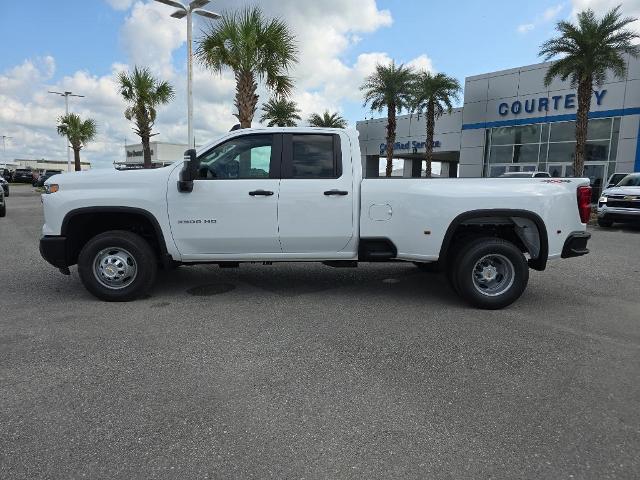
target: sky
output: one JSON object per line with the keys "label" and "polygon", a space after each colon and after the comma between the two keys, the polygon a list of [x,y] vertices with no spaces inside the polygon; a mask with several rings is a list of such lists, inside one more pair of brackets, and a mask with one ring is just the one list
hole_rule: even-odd
{"label": "sky", "polygon": [[[64,99],[46,92],[69,90],[86,97],[70,99],[70,111],[96,119],[99,136],[82,150],[83,160],[91,161],[94,168],[111,167],[114,161],[124,160],[124,143],[140,143],[123,114],[126,105],[119,96],[115,79],[118,72],[132,69],[134,65],[149,67],[156,76],[175,85],[176,99],[158,110],[154,140],[186,144],[186,21],[170,18],[173,8],[150,0],[33,0],[26,2],[0,0],[0,136],[7,135],[5,159],[26,158],[66,159],[65,141],[56,135],[56,119],[64,113]],[[312,112],[337,111],[354,127],[356,121],[383,115],[363,107],[359,87],[377,63],[396,62],[457,77],[462,82],[468,76],[541,62],[538,54],[540,43],[553,36],[556,21],[574,18],[575,12],[590,6],[599,14],[622,2],[624,14],[640,17],[640,0],[285,0],[214,0],[205,8],[222,13],[247,5],[260,5],[265,15],[283,17],[296,35],[300,61],[290,73],[297,84],[293,96],[306,120]],[[229,130],[236,123],[233,102],[235,83],[230,72],[217,75],[196,64],[194,75],[194,122],[196,143],[204,143]],[[193,33],[197,41],[208,20],[196,18]],[[269,92],[260,87],[260,104],[268,100]],[[633,28],[640,31],[640,22],[634,22]],[[253,123],[258,124],[259,111]]]}

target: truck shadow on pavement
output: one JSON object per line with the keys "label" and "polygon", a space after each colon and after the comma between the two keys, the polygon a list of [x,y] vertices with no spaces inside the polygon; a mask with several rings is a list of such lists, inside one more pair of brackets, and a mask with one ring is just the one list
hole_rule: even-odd
{"label": "truck shadow on pavement", "polygon": [[[235,269],[221,269],[217,266],[205,265],[188,267],[184,266],[172,271],[160,271],[151,295],[156,300],[172,295],[201,296],[241,295],[250,292],[259,292],[288,298],[327,293],[331,294],[322,297],[321,301],[331,301],[331,296],[340,297],[356,297],[365,302],[369,296],[378,300],[382,297],[396,297],[405,301],[429,302],[433,301],[460,305],[461,301],[450,289],[443,275],[421,272],[411,264],[365,264],[356,268],[333,268],[318,264],[304,263],[288,263],[267,266],[248,264]],[[237,288],[227,288],[230,284]]]}

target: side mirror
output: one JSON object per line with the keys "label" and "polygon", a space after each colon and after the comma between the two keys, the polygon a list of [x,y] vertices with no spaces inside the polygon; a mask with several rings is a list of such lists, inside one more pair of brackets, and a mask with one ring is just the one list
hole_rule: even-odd
{"label": "side mirror", "polygon": [[179,179],[177,183],[178,191],[188,193],[193,191],[193,181],[198,178],[199,168],[199,161],[196,156],[196,149],[190,149],[184,152],[184,165],[179,175]]}

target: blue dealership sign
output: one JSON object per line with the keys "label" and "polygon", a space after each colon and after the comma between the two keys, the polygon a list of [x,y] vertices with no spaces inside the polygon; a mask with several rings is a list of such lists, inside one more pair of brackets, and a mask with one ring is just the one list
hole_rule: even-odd
{"label": "blue dealership sign", "polygon": [[[506,102],[498,104],[498,115],[505,116],[509,114],[518,115],[522,113],[547,112],[551,109],[555,111],[562,109],[568,110],[576,108],[576,93],[571,93],[564,95],[556,95],[549,97],[530,98],[523,101],[519,100],[515,100],[510,104]],[[599,91],[594,91],[594,95],[598,106],[600,106],[608,90],[604,89]]]}

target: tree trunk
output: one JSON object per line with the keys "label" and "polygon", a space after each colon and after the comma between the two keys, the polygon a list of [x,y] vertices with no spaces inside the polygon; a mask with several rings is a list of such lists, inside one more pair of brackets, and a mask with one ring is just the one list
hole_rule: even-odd
{"label": "tree trunk", "polygon": [[144,169],[148,169],[152,168],[151,154],[150,145],[150,137],[147,135],[143,135],[141,136],[143,151],[143,155]]}
{"label": "tree trunk", "polygon": [[385,173],[386,177],[391,177],[393,168],[393,157],[394,147],[396,135],[396,106],[394,103],[390,103],[387,107],[388,113],[387,131],[387,135],[386,142],[387,140],[386,151],[386,169]]}
{"label": "tree trunk", "polygon": [[74,145],[73,149],[74,153],[74,161],[75,171],[81,171],[80,151],[81,147],[75,147]]}
{"label": "tree trunk", "polygon": [[235,76],[236,78],[236,90],[235,105],[238,111],[236,116],[240,122],[241,128],[251,128],[251,124],[256,110],[256,106],[259,98],[256,93],[257,89],[257,84],[254,76],[252,72],[237,72]]}
{"label": "tree trunk", "polygon": [[435,108],[434,101],[430,99],[427,106],[426,131],[426,171],[425,178],[432,178],[432,169],[433,147],[434,132],[435,120]]}
{"label": "tree trunk", "polygon": [[591,77],[580,81],[578,88],[578,105],[576,123],[576,146],[574,164],[574,177],[582,177],[584,173],[585,152],[588,128],[588,118],[593,87]]}

